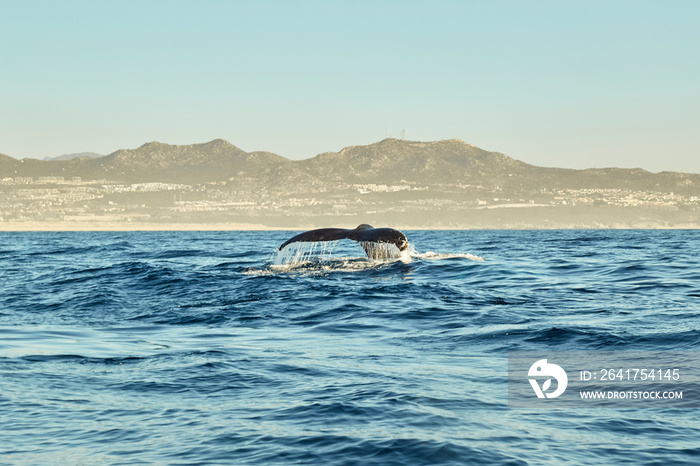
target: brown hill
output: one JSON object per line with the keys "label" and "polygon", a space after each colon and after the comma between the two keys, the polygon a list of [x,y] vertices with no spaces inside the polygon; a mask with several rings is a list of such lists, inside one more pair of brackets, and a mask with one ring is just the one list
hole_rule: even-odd
{"label": "brown hill", "polygon": [[432,184],[463,183],[469,180],[502,178],[512,172],[526,170],[529,165],[499,153],[486,151],[459,140],[449,140],[425,143],[391,139],[386,139],[377,143],[365,146],[354,146],[346,148],[337,153],[325,153],[297,163],[314,176],[322,179],[352,183],[372,183],[393,184],[405,181]]}
{"label": "brown hill", "polygon": [[700,195],[700,175],[670,172],[652,173],[644,170],[611,168],[579,170],[538,167],[522,162],[497,152],[489,152],[459,140],[422,142],[388,139],[369,145],[348,147],[336,153],[324,153],[307,160],[293,161],[269,152],[246,152],[224,140],[218,139],[207,143],[178,146],[152,142],[135,149],[117,151],[107,156],[96,158],[81,157],[64,161],[18,160],[0,154],[0,177],[35,177],[47,176],[80,177],[85,180],[104,179],[121,182],[169,182],[191,184],[231,180],[245,180],[248,187],[293,191],[304,185],[319,188],[368,183],[392,185],[403,183],[426,185],[466,184],[515,191],[536,191],[545,188],[653,190]]}
{"label": "brown hill", "polygon": [[180,146],[176,146],[155,142],[147,143],[135,150],[120,150],[108,156],[94,160],[105,178],[134,182],[139,181],[156,181],[192,184],[224,180],[237,176],[258,178],[269,174],[282,165],[292,163],[286,158],[267,152],[256,152],[248,153],[221,139],[217,139],[207,143]]}
{"label": "brown hill", "polygon": [[100,179],[123,182],[172,182],[192,184],[224,180],[237,176],[259,178],[272,173],[281,166],[292,163],[286,158],[267,152],[245,152],[224,140],[218,139],[207,143],[177,146],[155,142],[147,143],[136,149],[119,150],[107,156],[96,158],[81,157],[65,161],[44,161],[32,159],[16,160],[6,156],[0,159],[0,177],[35,177],[47,176],[80,177],[85,180]]}

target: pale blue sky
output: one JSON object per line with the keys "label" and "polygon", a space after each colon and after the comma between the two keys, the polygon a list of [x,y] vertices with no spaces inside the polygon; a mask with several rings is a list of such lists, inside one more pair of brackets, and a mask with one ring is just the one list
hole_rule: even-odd
{"label": "pale blue sky", "polygon": [[406,1],[148,1],[32,1],[0,0],[0,152],[19,158],[54,156],[66,153],[92,151],[105,154],[154,140],[174,144],[190,144],[223,138],[247,151],[268,150],[295,160],[350,145],[367,144],[405,132],[406,139],[423,141],[455,138],[538,165],[579,168],[613,166],[700,172],[700,1]]}

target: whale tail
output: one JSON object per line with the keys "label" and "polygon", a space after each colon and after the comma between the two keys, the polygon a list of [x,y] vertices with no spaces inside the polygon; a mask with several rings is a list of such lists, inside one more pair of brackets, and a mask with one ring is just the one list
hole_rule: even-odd
{"label": "whale tail", "polygon": [[392,254],[394,246],[399,252],[406,250],[408,246],[408,241],[403,233],[397,230],[389,228],[375,228],[367,224],[362,224],[354,229],[326,228],[312,230],[301,233],[289,239],[279,247],[280,251],[290,244],[300,242],[309,242],[336,241],[342,239],[348,239],[359,242],[361,246],[365,251],[368,257],[375,259],[386,259],[394,256],[397,254]]}

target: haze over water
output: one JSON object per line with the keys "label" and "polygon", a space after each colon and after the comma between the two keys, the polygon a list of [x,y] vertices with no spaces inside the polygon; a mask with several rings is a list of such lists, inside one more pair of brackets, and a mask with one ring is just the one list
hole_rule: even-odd
{"label": "haze over water", "polygon": [[212,464],[562,464],[697,464],[700,460],[698,411],[649,408],[554,410],[508,408],[507,353],[512,350],[563,351],[698,351],[700,344],[700,232],[685,230],[551,230],[547,231],[406,231],[415,252],[397,261],[368,261],[358,244],[340,241],[331,253],[296,264],[275,266],[276,248],[293,234],[289,232],[194,232],[0,233],[0,422],[0,463],[20,464],[133,463]]}

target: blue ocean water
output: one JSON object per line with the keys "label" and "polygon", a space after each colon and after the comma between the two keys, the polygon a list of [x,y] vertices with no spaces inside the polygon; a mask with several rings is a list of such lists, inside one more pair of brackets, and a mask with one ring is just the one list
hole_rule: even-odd
{"label": "blue ocean water", "polygon": [[274,266],[276,249],[292,232],[166,232],[0,233],[0,464],[296,464],[429,465],[452,464],[700,464],[700,410],[640,409],[537,410],[509,408],[507,397],[507,352],[513,350],[649,350],[700,351],[700,231],[567,230],[563,231],[406,231],[417,252],[408,260],[369,262],[358,244],[341,242],[332,253],[302,264]]}

